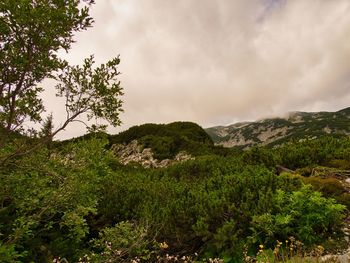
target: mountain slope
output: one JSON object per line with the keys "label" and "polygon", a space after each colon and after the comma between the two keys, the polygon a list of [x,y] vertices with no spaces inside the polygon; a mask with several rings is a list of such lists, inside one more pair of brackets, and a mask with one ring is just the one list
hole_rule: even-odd
{"label": "mountain slope", "polygon": [[96,137],[104,138],[108,139],[108,148],[118,144],[126,146],[137,141],[138,145],[143,149],[151,149],[154,155],[154,158],[161,160],[174,158],[183,151],[188,153],[194,156],[203,155],[207,153],[211,153],[215,150],[225,150],[219,147],[215,147],[211,137],[207,134],[203,128],[196,124],[191,122],[179,122],[181,121],[167,124],[155,124],[149,123],[132,127],[127,130],[115,135],[111,135],[104,133],[93,133],[60,142],[55,142],[55,147],[61,147],[66,144],[82,140],[88,140],[89,138]]}
{"label": "mountain slope", "polygon": [[151,148],[156,158],[161,160],[175,157],[180,151],[185,151],[193,155],[199,155],[214,146],[212,139],[208,135],[203,128],[196,124],[191,122],[175,122],[168,124],[153,124],[149,123],[138,126],[134,126],[125,131],[118,134],[109,136],[109,140],[111,144],[128,144],[135,140],[136,140],[145,148]]}
{"label": "mountain slope", "polygon": [[221,145],[225,147],[234,147],[236,146],[246,148],[256,145],[274,145],[279,144],[291,139],[300,139],[317,137],[328,134],[341,135],[350,135],[350,107],[336,112],[292,112],[285,118],[271,118],[253,122],[244,122],[226,126],[219,126],[207,128],[206,131],[217,145]]}

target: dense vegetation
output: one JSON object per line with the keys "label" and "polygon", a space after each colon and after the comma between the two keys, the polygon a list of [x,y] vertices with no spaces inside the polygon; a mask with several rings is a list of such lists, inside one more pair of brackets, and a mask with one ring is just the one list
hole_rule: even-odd
{"label": "dense vegetation", "polygon": [[[0,205],[0,262],[168,262],[175,259],[171,255],[185,256],[185,260],[205,261],[209,258],[218,257],[227,262],[241,262],[246,255],[254,256],[261,246],[273,247],[277,240],[295,239],[304,243],[307,250],[318,244],[330,247],[338,244],[343,236],[342,227],[350,202],[347,186],[343,182],[350,166],[350,138],[344,137],[336,138],[329,136],[313,140],[291,142],[276,148],[252,148],[246,152],[215,147],[209,136],[196,124],[183,122],[161,125],[148,124],[135,127],[113,137],[97,130],[104,127],[93,124],[88,127],[95,133],[61,143],[53,141],[54,136],[82,116],[92,119],[102,119],[113,125],[120,125],[119,114],[122,110],[122,88],[117,78],[119,56],[95,68],[93,57],[85,59],[82,66],[71,66],[56,55],[59,50],[69,51],[75,32],[87,29],[94,22],[88,13],[93,0],[27,0],[19,1],[5,0],[0,2]],[[160,169],[145,169],[135,165],[125,166],[118,161],[111,146],[116,143],[128,143],[136,139],[145,147],[151,147],[157,159],[170,158],[183,149],[197,158]],[[39,85],[46,77],[58,80],[56,87],[57,95],[65,99],[66,120],[55,129],[52,115],[42,122],[44,109]],[[27,121],[44,124],[41,130],[27,129]]]}
{"label": "dense vegetation", "polygon": [[155,158],[160,159],[172,158],[179,152],[185,150],[194,155],[202,154],[213,148],[213,142],[207,133],[197,124],[189,122],[175,122],[168,124],[146,124],[138,126],[135,126],[115,136],[110,136],[109,140],[111,144],[116,143],[121,143],[125,144],[129,143],[133,140],[138,140],[138,142],[146,148],[152,148],[155,155]]}
{"label": "dense vegetation", "polygon": [[106,149],[110,149],[113,144],[121,144],[126,145],[135,140],[144,148],[151,148],[155,158],[161,160],[173,157],[182,150],[194,156],[209,154],[213,153],[219,153],[223,154],[231,152],[233,151],[222,147],[215,147],[209,135],[197,124],[190,122],[175,122],[167,124],[145,124],[138,126],[134,126],[125,131],[115,135],[110,135],[103,132],[95,133],[90,133],[83,136],[60,142],[56,142],[54,143],[56,147],[61,147],[71,142],[77,142],[94,137],[97,138],[104,138],[108,140],[106,147]]}
{"label": "dense vegetation", "polygon": [[[194,160],[176,164],[162,169],[144,169],[137,167],[121,165],[108,148],[109,140],[89,135],[83,139],[65,143],[57,148],[44,146],[30,154],[10,161],[0,169],[0,258],[5,262],[45,262],[60,257],[72,262],[82,261],[86,262],[127,261],[137,257],[146,262],[155,261],[157,256],[168,254],[191,255],[198,260],[211,257],[221,257],[227,262],[240,262],[244,250],[253,255],[262,243],[268,248],[278,240],[284,240],[292,236],[302,241],[308,249],[317,244],[329,243],[329,238],[336,240],[342,236],[341,225],[350,200],[341,185],[329,187],[329,177],[312,175],[310,171],[316,167],[327,166],[338,171],[348,169],[350,160],[350,138],[334,138],[330,136],[302,142],[293,142],[274,149],[256,148],[243,152],[232,151],[223,155],[220,151],[205,152]],[[299,172],[278,174],[276,164]],[[20,137],[1,150],[11,152],[11,144],[19,144]],[[342,205],[327,197],[336,198]],[[315,192],[315,188],[325,194]]]}

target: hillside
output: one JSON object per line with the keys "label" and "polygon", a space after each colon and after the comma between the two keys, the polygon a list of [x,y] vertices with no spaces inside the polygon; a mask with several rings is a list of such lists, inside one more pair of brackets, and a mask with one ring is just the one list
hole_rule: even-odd
{"label": "hillside", "polygon": [[[68,144],[67,143],[80,141],[84,139],[95,138],[108,138],[108,149],[114,145],[123,145],[129,149],[134,148],[135,141],[137,142],[140,152],[144,149],[151,149],[154,158],[161,160],[174,158],[178,154],[183,151],[195,156],[213,152],[213,147],[220,151],[220,148],[214,147],[213,141],[203,128],[196,124],[191,122],[175,122],[167,124],[155,124],[149,123],[132,127],[127,130],[115,135],[110,135],[105,133],[89,134],[76,138],[60,142],[56,142],[56,146]],[[118,146],[117,148],[121,149],[122,147]]]}
{"label": "hillside", "polygon": [[253,122],[246,122],[238,123],[227,126],[220,126],[208,128],[205,130],[212,138],[216,145],[221,145],[225,147],[234,147],[236,146],[246,148],[257,145],[274,145],[283,143],[291,139],[298,139],[313,138],[328,134],[337,135],[350,135],[350,107],[336,112],[292,112],[285,118],[271,118]]}
{"label": "hillside", "polygon": [[[169,124],[147,124],[133,127],[117,135],[101,133],[90,134],[66,141],[40,145],[29,153],[0,164],[0,197],[2,204],[0,215],[0,262],[63,262],[59,258],[72,262],[256,262],[262,257],[274,256],[269,262],[278,262],[297,241],[301,255],[315,255],[315,245],[328,253],[325,257],[348,258],[349,236],[348,210],[350,206],[350,137],[336,138],[328,136],[312,140],[295,141],[276,148],[256,147],[245,151],[215,146],[207,133],[197,124],[186,122],[178,122]],[[14,155],[19,140],[9,141],[0,152],[4,156]],[[260,252],[263,245],[266,255]],[[283,244],[275,243],[280,240],[284,240]],[[278,254],[275,249],[277,245],[280,249]],[[316,258],[313,262],[321,262]]]}

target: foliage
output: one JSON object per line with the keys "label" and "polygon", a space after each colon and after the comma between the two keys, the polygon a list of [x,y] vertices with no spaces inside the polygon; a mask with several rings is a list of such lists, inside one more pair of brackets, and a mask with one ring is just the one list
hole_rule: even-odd
{"label": "foliage", "polygon": [[243,156],[246,162],[253,164],[262,164],[271,168],[277,165],[281,165],[284,167],[294,170],[300,168],[311,167],[314,165],[323,165],[347,169],[350,159],[350,137],[340,137],[329,135],[330,136],[325,136],[315,139],[310,139],[299,141],[291,141],[282,145],[273,148],[267,147],[254,147],[248,150],[244,151]]}
{"label": "foliage", "polygon": [[114,136],[112,143],[129,143],[133,140],[141,138],[148,135],[161,136],[159,137],[165,136],[186,138],[186,139],[202,143],[207,143],[212,144],[212,141],[206,132],[198,125],[194,123],[188,122],[175,122],[168,124],[145,124],[138,126],[134,126],[126,131],[122,132],[116,136]]}
{"label": "foliage", "polygon": [[[119,98],[119,96],[123,95],[120,84],[117,80],[117,76],[120,74],[117,70],[117,66],[120,62],[120,58],[115,58],[100,66],[94,69],[93,67],[94,63],[93,56],[89,58],[85,59],[82,67],[65,64],[57,77],[60,82],[57,86],[58,91],[57,95],[66,99],[65,105],[67,114],[66,121],[62,126],[63,130],[68,123],[74,121],[80,114],[87,114],[88,121],[94,118],[100,118],[106,120],[116,127],[120,124],[119,113],[121,110],[122,102]],[[98,127],[95,125],[90,127],[90,131],[95,131]]]}
{"label": "foliage", "polygon": [[327,136],[312,140],[308,140],[296,143],[290,143],[276,149],[276,153],[281,156],[281,164],[292,169],[313,165],[317,164],[320,165],[327,165],[330,161],[335,160],[350,160],[350,141],[349,137],[343,137],[339,138],[331,136]]}
{"label": "foliage", "polygon": [[79,1],[70,0],[68,1],[55,1],[49,0],[33,1],[25,0],[17,1],[5,0],[1,1],[0,8],[1,17],[0,22],[0,50],[1,75],[0,86],[0,105],[1,109],[0,122],[7,130],[13,130],[21,127],[25,119],[29,118],[33,121],[40,121],[40,114],[44,109],[42,102],[38,95],[43,90],[38,84],[45,78],[51,76],[52,72],[60,68],[62,62],[57,55],[57,51],[60,49],[68,50],[73,42],[73,32],[84,30],[92,25],[92,19],[89,15],[89,10],[88,6],[92,4],[93,0],[85,1],[88,4],[81,8]]}
{"label": "foliage", "polygon": [[277,163],[278,164],[280,163],[279,156],[277,155],[272,151],[267,148],[261,147],[254,147],[249,150],[243,153],[243,157],[244,161],[250,164],[254,165],[263,164],[267,167],[275,167]]}
{"label": "foliage", "polygon": [[146,260],[150,259],[152,253],[147,248],[150,242],[150,241],[146,239],[147,233],[147,229],[142,226],[138,226],[128,221],[122,221],[112,227],[108,227],[101,230],[99,234],[99,238],[93,241],[93,245],[97,250],[102,252],[97,254],[93,253],[91,256],[92,260],[98,262],[118,262],[122,261],[131,260],[134,258],[139,257],[142,259]]}
{"label": "foliage", "polygon": [[15,245],[7,245],[0,242],[0,257],[2,262],[7,263],[15,263],[20,262],[19,259],[26,255],[24,254],[26,253],[20,254],[16,251]]}
{"label": "foliage", "polygon": [[202,155],[206,153],[211,153],[214,147],[211,139],[207,133],[197,124],[189,122],[175,122],[168,124],[146,124],[138,126],[134,126],[125,131],[114,136],[110,136],[110,144],[120,143],[127,144],[134,140],[138,140],[145,148],[152,148],[155,158],[160,159],[173,158],[179,151],[185,151],[193,155]]}
{"label": "foliage", "polygon": [[66,152],[56,153],[51,157],[44,149],[24,158],[7,172],[1,172],[1,185],[0,190],[2,203],[2,207],[0,215],[1,221],[7,223],[0,226],[0,232],[5,236],[1,239],[8,245],[15,246],[17,253],[26,253],[26,259],[45,261],[44,259],[56,253],[66,257],[74,257],[89,232],[89,228],[86,221],[87,215],[96,213],[99,189],[99,182],[103,176],[109,174],[108,159],[112,156],[104,151],[103,147],[105,143],[97,141],[90,141],[89,144],[82,143],[68,146]]}
{"label": "foliage", "polygon": [[301,177],[302,181],[306,184],[308,184],[312,185],[314,190],[321,192],[325,197],[330,197],[335,199],[335,200],[341,204],[346,205],[349,210],[350,206],[350,195],[348,191],[344,185],[339,178],[331,177],[323,176],[325,177],[315,176],[312,176],[308,177]]}
{"label": "foliage", "polygon": [[[209,135],[198,125],[190,122],[176,122],[165,125],[147,124],[134,127],[115,136],[96,131],[101,127],[92,124],[89,135],[60,143],[52,140],[55,135],[83,115],[90,119],[103,119],[114,125],[120,125],[121,100],[122,90],[117,79],[119,61],[118,57],[95,68],[92,56],[86,59],[81,66],[72,66],[58,58],[57,52],[62,49],[68,51],[73,41],[73,34],[92,25],[89,9],[94,0],[23,0],[17,1],[5,0],[0,3],[0,218],[0,259],[5,262],[89,262],[89,258],[96,262],[119,261],[135,259],[146,262],[167,259],[172,255],[192,257],[204,262],[206,258],[222,258],[227,262],[240,262],[244,248],[251,254],[262,243],[271,247],[276,238],[285,238],[293,235],[308,246],[335,237],[342,225],[345,208],[327,197],[334,197],[344,203],[350,202],[338,182],[327,179],[327,186],[319,179],[302,177],[288,173],[277,174],[275,168],[277,164],[292,169],[302,168],[306,171],[315,165],[328,165],[346,167],[350,159],[350,138],[323,137],[316,140],[294,141],[277,148],[254,148],[245,152],[215,147]],[[120,165],[109,147],[116,143],[128,143],[136,139],[145,147],[152,147],[158,159],[169,158],[184,149],[197,159],[156,170]],[[23,121],[40,122],[44,109],[39,94],[42,90],[39,82],[48,77],[57,79],[57,95],[66,99],[66,119],[61,126],[54,127],[52,115],[46,118],[42,130],[24,134]],[[310,182],[314,187],[302,185]],[[284,125],[281,119],[277,125]]]}
{"label": "foliage", "polygon": [[[57,55],[60,50],[68,52],[73,42],[73,36],[75,32],[85,30],[92,26],[93,20],[89,13],[90,6],[94,4],[94,0],[22,0],[18,1],[4,0],[0,4],[0,148],[4,148],[14,134],[24,134],[29,137],[44,137],[41,141],[35,139],[35,144],[39,145],[51,141],[56,134],[66,128],[70,123],[78,121],[84,123],[90,131],[94,131],[105,128],[106,125],[98,125],[97,121],[102,119],[115,126],[120,124],[119,115],[122,110],[122,102],[119,97],[124,94],[117,77],[120,73],[116,70],[120,62],[119,57],[112,59],[106,63],[96,67],[92,56],[84,60],[83,66],[72,66]],[[41,132],[32,128],[25,128],[24,124],[41,122],[45,111],[40,94],[44,89],[39,85],[47,78],[55,79],[58,83],[55,87],[57,96],[65,99],[66,118],[60,126],[54,127],[52,114],[43,124],[44,128]],[[7,161],[16,157],[30,152],[31,148],[17,147],[10,155],[0,155],[0,165]],[[89,125],[78,118],[85,117],[89,120],[95,119],[95,124]]]}
{"label": "foliage", "polygon": [[302,263],[306,263],[327,262],[329,263],[334,262],[338,262],[337,256],[326,258],[321,258],[322,254],[325,252],[325,248],[320,245],[316,246],[311,250],[306,249],[303,243],[291,236],[287,239],[282,241],[276,240],[275,244],[273,249],[265,249],[264,245],[259,245],[259,250],[255,256],[248,256],[245,250],[244,255],[244,262],[248,263],[255,262],[271,262]]}
{"label": "foliage", "polygon": [[[4,252],[16,259],[43,261],[59,257],[74,261],[87,255],[91,258],[95,257],[97,262],[121,256],[121,250],[124,259],[136,257],[153,258],[156,251],[161,257],[162,253],[185,255],[197,253],[204,258],[221,257],[235,261],[241,259],[243,247],[247,246],[249,251],[253,251],[261,243],[269,246],[278,238],[282,239],[293,235],[309,246],[333,236],[340,229],[344,207],[303,185],[300,176],[284,173],[277,176],[272,165],[265,165],[267,159],[253,158],[259,150],[254,150],[254,154],[220,156],[216,154],[202,156],[190,161],[156,170],[151,170],[118,165],[111,151],[105,148],[109,141],[107,137],[97,134],[95,139],[92,134],[86,138],[65,143],[48,151],[45,147],[8,165],[6,169],[1,171],[1,185],[0,189],[2,207],[0,215],[2,224],[0,228],[2,244],[6,244]],[[155,242],[168,244],[166,249],[160,251]],[[106,246],[106,241],[114,245],[112,250]],[[272,156],[272,161],[280,158]]]}
{"label": "foliage", "polygon": [[253,217],[253,226],[255,235],[261,235],[261,233],[265,233],[266,240],[258,240],[262,243],[267,243],[276,240],[284,240],[290,236],[293,236],[305,243],[309,245],[322,241],[330,232],[341,229],[334,229],[332,226],[340,223],[342,211],[344,211],[344,205],[336,204],[334,200],[322,197],[319,192],[315,192],[308,186],[303,186],[300,190],[289,193],[279,189],[273,199],[274,209],[273,213],[266,213]]}

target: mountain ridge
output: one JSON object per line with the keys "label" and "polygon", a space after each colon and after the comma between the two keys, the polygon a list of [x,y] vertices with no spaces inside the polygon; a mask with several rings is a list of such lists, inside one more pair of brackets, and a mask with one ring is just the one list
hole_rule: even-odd
{"label": "mountain ridge", "polygon": [[350,136],[350,107],[333,112],[326,111],[314,112],[293,111],[288,113],[286,117],[267,118],[251,122],[240,122],[225,126],[216,126],[205,129],[216,145],[221,145],[225,147],[233,147],[248,148],[254,146],[271,146],[283,143],[289,140],[294,139],[301,140],[299,139],[316,138],[323,135]]}

